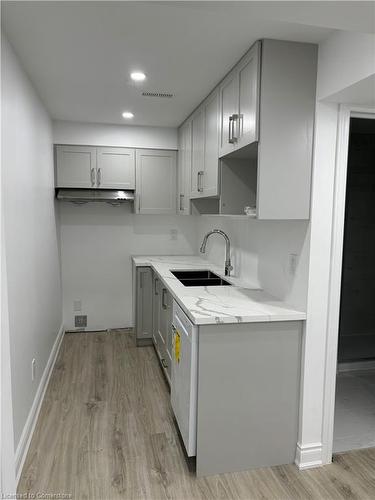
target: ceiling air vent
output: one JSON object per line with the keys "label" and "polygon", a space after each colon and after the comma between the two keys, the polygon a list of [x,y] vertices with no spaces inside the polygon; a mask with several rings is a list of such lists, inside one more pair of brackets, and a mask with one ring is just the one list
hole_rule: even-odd
{"label": "ceiling air vent", "polygon": [[173,96],[174,95],[170,93],[158,92],[142,92],[142,96],[146,97],[163,98],[172,98]]}

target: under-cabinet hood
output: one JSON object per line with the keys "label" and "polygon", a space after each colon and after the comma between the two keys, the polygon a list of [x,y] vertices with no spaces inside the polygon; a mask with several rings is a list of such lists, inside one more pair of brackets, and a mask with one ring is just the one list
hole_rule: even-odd
{"label": "under-cabinet hood", "polygon": [[115,190],[107,189],[109,190],[99,189],[78,189],[58,188],[56,196],[59,201],[67,201],[80,204],[90,202],[105,202],[117,205],[124,202],[134,201],[134,190]]}

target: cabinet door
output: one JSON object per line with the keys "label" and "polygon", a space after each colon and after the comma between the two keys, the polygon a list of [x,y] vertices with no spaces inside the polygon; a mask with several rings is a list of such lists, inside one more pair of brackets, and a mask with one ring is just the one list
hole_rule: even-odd
{"label": "cabinet door", "polygon": [[219,93],[215,92],[208,100],[205,106],[205,126],[204,141],[205,145],[204,150],[204,174],[202,179],[203,183],[203,196],[214,196],[218,195],[219,168],[218,149],[218,134],[219,112]]}
{"label": "cabinet door", "polygon": [[137,340],[147,339],[152,338],[152,299],[153,301],[152,292],[152,270],[148,267],[139,267],[137,270],[137,286],[136,327],[136,332]]}
{"label": "cabinet door", "polygon": [[238,75],[237,71],[232,71],[224,80],[220,86],[219,92],[220,94],[220,117],[219,156],[222,156],[234,150],[237,132],[236,129],[238,114]]}
{"label": "cabinet door", "polygon": [[188,122],[179,129],[179,140],[178,163],[178,186],[177,209],[179,215],[190,215],[190,190],[191,168],[191,122]]}
{"label": "cabinet door", "polygon": [[160,281],[158,277],[153,273],[153,293],[152,316],[152,334],[153,342],[159,354],[160,347],[159,345],[158,332],[159,325],[160,303]]}
{"label": "cabinet door", "polygon": [[238,140],[235,148],[240,148],[258,140],[258,121],[259,99],[259,79],[260,73],[259,69],[260,53],[260,44],[256,43],[246,57],[241,63],[238,69],[239,99]]}
{"label": "cabinet door", "polygon": [[161,292],[159,326],[159,340],[161,343],[160,356],[162,365],[166,372],[168,378],[170,378],[171,368],[172,339],[172,333],[171,329],[172,321],[172,297],[168,290],[164,287],[162,287]]}
{"label": "cabinet door", "polygon": [[113,189],[135,189],[135,149],[119,148],[99,147],[97,150],[97,187]]}
{"label": "cabinet door", "polygon": [[192,154],[191,181],[191,190],[190,194],[191,198],[197,198],[202,196],[203,191],[204,159],[204,155],[205,117],[204,107],[202,106],[195,115],[192,120]]}
{"label": "cabinet door", "polygon": [[136,150],[136,213],[143,214],[176,214],[176,151],[151,150]]}
{"label": "cabinet door", "polygon": [[96,147],[76,146],[67,146],[56,146],[56,187],[77,188],[95,188],[96,184]]}

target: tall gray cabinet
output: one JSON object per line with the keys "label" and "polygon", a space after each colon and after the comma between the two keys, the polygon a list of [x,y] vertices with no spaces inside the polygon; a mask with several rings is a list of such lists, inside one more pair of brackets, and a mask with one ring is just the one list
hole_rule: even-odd
{"label": "tall gray cabinet", "polygon": [[152,287],[153,283],[152,270],[148,267],[138,267],[135,274],[136,276],[136,305],[135,309],[136,319],[136,337],[137,345],[147,344],[151,344],[153,321],[152,322],[153,307],[153,291]]}

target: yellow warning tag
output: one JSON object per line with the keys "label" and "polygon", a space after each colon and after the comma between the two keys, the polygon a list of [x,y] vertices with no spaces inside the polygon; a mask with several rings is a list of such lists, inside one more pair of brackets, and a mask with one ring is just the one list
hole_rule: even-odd
{"label": "yellow warning tag", "polygon": [[180,335],[176,329],[175,334],[175,358],[178,364],[180,360],[180,346],[181,344],[180,339]]}

